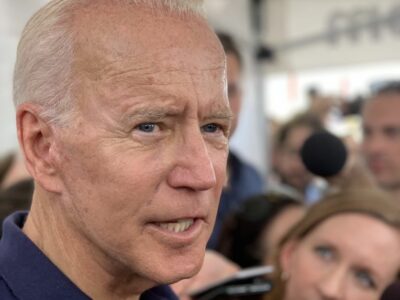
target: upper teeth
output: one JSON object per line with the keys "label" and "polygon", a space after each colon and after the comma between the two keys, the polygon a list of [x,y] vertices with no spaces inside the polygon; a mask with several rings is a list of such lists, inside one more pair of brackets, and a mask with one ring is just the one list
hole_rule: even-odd
{"label": "upper teeth", "polygon": [[178,233],[178,232],[182,232],[188,229],[193,223],[193,219],[182,219],[175,222],[165,223],[160,223],[160,227],[168,230],[171,231]]}

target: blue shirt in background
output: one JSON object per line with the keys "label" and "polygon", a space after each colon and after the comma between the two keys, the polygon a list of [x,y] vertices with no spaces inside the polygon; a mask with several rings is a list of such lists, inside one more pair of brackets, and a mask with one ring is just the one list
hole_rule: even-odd
{"label": "blue shirt in background", "polygon": [[253,196],[263,193],[265,190],[265,183],[263,177],[257,172],[255,168],[243,161],[236,155],[230,151],[228,159],[229,181],[228,185],[223,189],[218,210],[214,229],[207,246],[208,249],[215,249],[217,245],[222,225],[226,217],[232,212],[239,207],[242,202]]}

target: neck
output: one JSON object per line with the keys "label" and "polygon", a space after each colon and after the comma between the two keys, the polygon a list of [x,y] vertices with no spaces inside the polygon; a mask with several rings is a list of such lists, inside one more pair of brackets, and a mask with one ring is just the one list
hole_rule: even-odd
{"label": "neck", "polygon": [[119,263],[114,262],[102,251],[93,245],[89,239],[82,235],[75,225],[66,217],[65,210],[58,204],[63,201],[57,197],[52,198],[46,193],[41,191],[39,186],[35,191],[33,197],[32,206],[26,222],[24,226],[23,231],[47,257],[51,261],[79,288],[91,298],[96,299],[134,300],[139,299],[141,293],[151,286],[133,274]]}

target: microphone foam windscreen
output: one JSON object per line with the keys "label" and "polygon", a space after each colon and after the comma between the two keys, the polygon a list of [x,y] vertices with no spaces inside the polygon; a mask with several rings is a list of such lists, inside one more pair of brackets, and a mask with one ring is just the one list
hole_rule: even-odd
{"label": "microphone foam windscreen", "polygon": [[321,131],[311,135],[304,143],[301,149],[301,158],[306,168],[312,173],[318,176],[325,177],[330,177],[339,173],[344,166],[347,158],[347,152],[346,147],[340,139],[334,135],[326,131]]}

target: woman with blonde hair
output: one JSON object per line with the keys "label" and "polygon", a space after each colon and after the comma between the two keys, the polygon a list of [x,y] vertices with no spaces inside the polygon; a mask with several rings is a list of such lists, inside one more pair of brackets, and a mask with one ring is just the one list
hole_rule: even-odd
{"label": "woman with blonde hair", "polygon": [[311,207],[304,218],[289,232],[281,243],[280,253],[277,259],[278,265],[274,280],[275,285],[272,293],[265,297],[269,300],[346,300],[377,300],[388,285],[400,277],[400,204],[385,193],[372,187],[366,188],[350,188],[328,196],[322,201]]}

